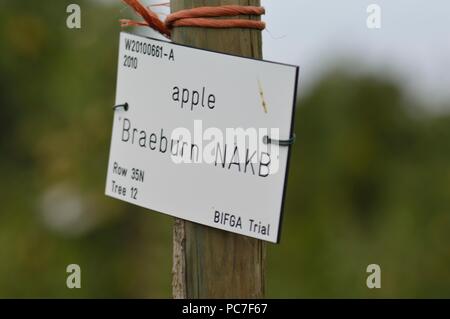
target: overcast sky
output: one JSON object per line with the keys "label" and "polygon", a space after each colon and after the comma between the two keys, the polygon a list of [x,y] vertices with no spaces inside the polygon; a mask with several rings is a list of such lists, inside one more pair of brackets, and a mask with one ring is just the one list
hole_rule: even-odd
{"label": "overcast sky", "polygon": [[[262,0],[267,10],[265,19],[268,29],[264,34],[264,54],[265,59],[297,64],[301,67],[301,81],[307,88],[331,65],[339,65],[341,60],[346,60],[344,67],[349,68],[353,63],[356,69],[365,69],[396,78],[412,93],[438,103],[444,99],[450,99],[450,0],[383,0],[375,1],[353,0],[334,1],[330,0]],[[366,23],[368,15],[367,6],[374,3],[381,7],[381,29],[368,29]]]}
{"label": "overcast sky", "polygon": [[[301,97],[330,67],[339,66],[354,71],[369,71],[396,78],[413,96],[437,103],[450,98],[450,0],[380,0],[376,1],[356,0],[261,0],[267,12],[263,19],[267,24],[267,30],[263,32],[264,42],[264,59],[299,65],[301,69]],[[368,17],[367,8],[371,4],[378,4],[381,9],[381,29],[368,29],[366,23]],[[143,3],[160,3],[165,1],[148,0]]]}

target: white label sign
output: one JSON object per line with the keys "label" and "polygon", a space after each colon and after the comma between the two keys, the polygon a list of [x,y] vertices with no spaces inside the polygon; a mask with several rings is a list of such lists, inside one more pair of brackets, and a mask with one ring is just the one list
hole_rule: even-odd
{"label": "white label sign", "polygon": [[298,71],[298,67],[216,53],[121,32],[120,41],[116,102],[120,106],[115,109],[106,188],[106,195],[190,221],[272,242],[278,242],[290,146],[282,144],[292,136],[293,118]]}

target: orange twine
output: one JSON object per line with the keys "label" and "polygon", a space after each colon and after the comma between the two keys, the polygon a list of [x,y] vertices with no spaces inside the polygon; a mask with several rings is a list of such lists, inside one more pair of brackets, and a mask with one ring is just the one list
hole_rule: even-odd
{"label": "orange twine", "polygon": [[165,21],[160,20],[156,13],[141,4],[139,0],[122,0],[134,9],[137,13],[143,17],[145,21],[139,22],[123,19],[121,21],[121,26],[149,26],[169,38],[171,35],[171,30],[175,27],[193,27],[216,28],[245,28],[262,30],[265,29],[265,23],[261,21],[238,19],[211,19],[218,17],[227,17],[245,15],[259,16],[265,14],[265,8],[256,6],[248,6],[230,5],[215,7],[200,7],[191,9],[181,10],[172,14],[168,15]]}

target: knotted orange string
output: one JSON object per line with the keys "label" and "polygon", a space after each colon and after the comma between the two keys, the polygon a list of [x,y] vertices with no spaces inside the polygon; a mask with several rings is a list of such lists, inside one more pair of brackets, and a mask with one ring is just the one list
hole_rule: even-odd
{"label": "knotted orange string", "polygon": [[265,14],[265,8],[256,6],[247,6],[231,5],[215,7],[200,7],[191,9],[181,10],[169,15],[164,22],[160,20],[158,16],[151,10],[140,3],[139,0],[122,0],[134,9],[139,14],[144,18],[145,22],[138,22],[125,19],[121,20],[122,26],[148,26],[154,29],[169,38],[171,34],[171,29],[175,27],[193,27],[216,28],[246,28],[262,30],[265,28],[265,23],[261,21],[242,19],[211,19],[218,17],[227,17],[243,15],[259,16]]}

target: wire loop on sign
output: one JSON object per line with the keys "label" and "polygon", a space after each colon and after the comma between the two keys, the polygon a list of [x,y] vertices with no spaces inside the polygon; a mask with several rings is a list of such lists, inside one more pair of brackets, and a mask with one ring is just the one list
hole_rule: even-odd
{"label": "wire loop on sign", "polygon": [[127,103],[123,103],[125,104],[121,104],[113,106],[113,110],[118,110],[116,109],[122,108],[126,111],[128,111],[129,108],[129,104]]}
{"label": "wire loop on sign", "polygon": [[263,143],[268,144],[273,144],[281,146],[289,146],[293,144],[294,144],[296,138],[295,133],[290,139],[286,140],[281,140],[273,139],[268,136],[267,135],[263,137]]}
{"label": "wire loop on sign", "polygon": [[145,22],[138,22],[124,19],[120,20],[123,27],[128,26],[149,26],[170,39],[171,31],[174,27],[192,27],[215,28],[244,28],[261,30],[265,29],[265,23],[259,20],[241,19],[236,18],[232,19],[215,19],[219,17],[236,17],[241,15],[254,16],[260,16],[265,14],[265,8],[257,6],[249,6],[231,5],[212,7],[199,7],[191,9],[182,10],[168,15],[165,21],[160,20],[157,14],[148,8],[144,6],[137,0],[122,0],[136,11],[140,15],[144,18]]}

